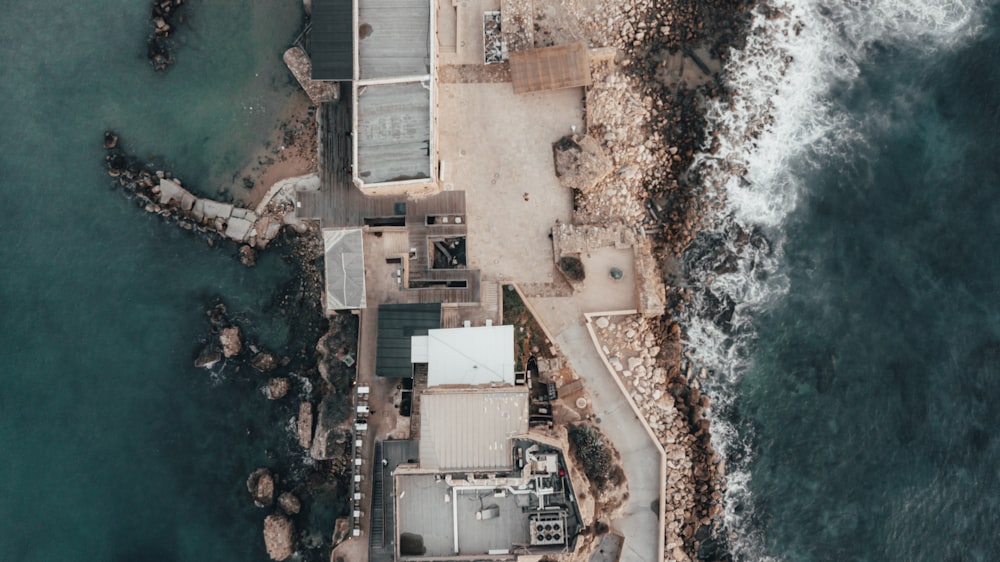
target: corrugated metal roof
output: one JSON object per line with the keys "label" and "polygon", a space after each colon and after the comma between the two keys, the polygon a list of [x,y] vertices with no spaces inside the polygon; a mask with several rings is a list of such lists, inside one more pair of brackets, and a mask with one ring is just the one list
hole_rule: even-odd
{"label": "corrugated metal roof", "polygon": [[326,284],[326,309],[329,311],[364,308],[366,304],[365,275],[362,234],[361,228],[353,229],[323,229]]}
{"label": "corrugated metal roof", "polygon": [[430,330],[427,337],[428,387],[448,385],[514,384],[514,327],[510,325],[502,325]]}
{"label": "corrugated metal roof", "polygon": [[312,0],[311,17],[311,27],[309,39],[309,52],[312,64],[312,79],[317,80],[333,80],[348,81],[353,79],[353,0]]}
{"label": "corrugated metal roof", "polygon": [[590,85],[592,81],[587,47],[583,41],[571,44],[513,52],[509,54],[510,71],[515,93],[524,93],[543,90],[549,90]]}
{"label": "corrugated metal roof", "polygon": [[411,339],[413,335],[426,335],[429,330],[439,328],[441,320],[441,303],[429,303],[427,304],[395,304],[379,306],[378,321],[378,333],[375,372],[378,376],[397,378],[408,378],[412,376]]}
{"label": "corrugated metal roof", "polygon": [[440,470],[483,471],[512,469],[512,439],[528,432],[528,390],[524,387],[507,387],[491,389],[428,389],[420,395],[420,467]]}

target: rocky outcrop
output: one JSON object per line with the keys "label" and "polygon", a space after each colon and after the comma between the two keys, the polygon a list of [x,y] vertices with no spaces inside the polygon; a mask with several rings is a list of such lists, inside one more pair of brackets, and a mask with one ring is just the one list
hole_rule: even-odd
{"label": "rocky outcrop", "polygon": [[284,377],[273,377],[268,380],[265,389],[265,394],[269,400],[277,400],[287,395],[290,389],[290,382],[288,378]]}
{"label": "rocky outcrop", "polygon": [[247,488],[254,500],[254,503],[259,507],[266,507],[274,504],[275,494],[275,478],[267,468],[258,468],[250,474],[247,480]]}
{"label": "rocky outcrop", "polygon": [[310,453],[313,458],[319,460],[325,460],[341,457],[346,454],[350,440],[353,434],[350,428],[345,426],[350,409],[348,404],[342,397],[334,395],[327,395],[319,405],[314,435]]}
{"label": "rocky outcrop", "polygon": [[284,61],[313,104],[319,106],[321,103],[335,101],[339,98],[339,82],[313,80],[311,61],[307,53],[300,46],[287,49],[283,56]]}
{"label": "rocky outcrop", "polygon": [[272,514],[265,517],[263,533],[266,550],[272,560],[281,561],[291,557],[296,547],[296,537],[294,524],[288,517],[278,514]]}
{"label": "rocky outcrop", "polygon": [[242,350],[242,342],[240,330],[239,326],[230,326],[222,329],[219,336],[219,342],[222,347],[222,352],[225,358],[231,358],[240,354]]}
{"label": "rocky outcrop", "polygon": [[299,513],[301,509],[301,501],[293,494],[287,491],[280,494],[277,501],[278,506],[286,515],[294,515]]}
{"label": "rocky outcrop", "polygon": [[612,163],[597,140],[590,136],[578,134],[564,137],[553,144],[553,149],[555,164],[555,172],[562,186],[586,192],[591,190],[612,171]]}
{"label": "rocky outcrop", "polygon": [[297,427],[297,433],[299,444],[305,449],[310,449],[313,437],[313,416],[312,403],[305,401],[300,404],[296,425]]}

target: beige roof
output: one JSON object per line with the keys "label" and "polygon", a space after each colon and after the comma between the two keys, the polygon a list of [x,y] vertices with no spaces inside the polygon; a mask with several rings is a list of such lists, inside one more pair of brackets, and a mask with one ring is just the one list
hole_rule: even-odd
{"label": "beige roof", "polygon": [[429,389],[421,394],[419,457],[421,467],[440,470],[504,470],[512,468],[512,438],[528,432],[528,392],[526,387],[505,387],[486,389]]}
{"label": "beige roof", "polygon": [[583,41],[572,44],[513,52],[509,54],[510,69],[515,93],[524,93],[543,90],[548,90],[591,85],[591,78],[588,51]]}

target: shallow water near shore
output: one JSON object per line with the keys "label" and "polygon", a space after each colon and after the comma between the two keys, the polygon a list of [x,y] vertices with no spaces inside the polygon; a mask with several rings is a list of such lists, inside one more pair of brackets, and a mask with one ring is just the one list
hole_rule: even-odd
{"label": "shallow water near shore", "polygon": [[192,365],[199,338],[207,332],[206,305],[217,295],[263,343],[277,348],[285,344],[289,328],[268,311],[273,293],[293,272],[275,253],[264,253],[255,269],[239,265],[234,244],[209,247],[204,240],[147,214],[110,188],[103,164],[102,132],[109,127],[120,132],[127,149],[172,171],[197,191],[216,196],[276,124],[275,118],[293,90],[280,55],[300,30],[301,4],[193,1],[182,8],[187,20],[177,32],[176,64],[166,73],[156,75],[144,57],[149,3],[103,0],[85,3],[48,2],[6,3],[0,9],[0,64],[6,76],[0,84],[0,130],[4,131],[0,156],[0,305],[0,483],[0,560],[164,560],[266,560],[260,529],[264,513],[253,506],[243,484],[250,469],[275,462],[267,455],[287,441],[281,412],[256,391],[254,381],[215,381]]}
{"label": "shallow water near shore", "polygon": [[[771,51],[795,56],[782,78],[775,122],[756,142],[756,150],[725,146],[719,155],[746,163],[745,181],[731,178],[719,166],[708,176],[726,184],[732,219],[704,238],[687,263],[711,296],[700,299],[689,337],[700,361],[716,369],[711,388],[718,416],[713,435],[729,456],[728,522],[738,560],[990,561],[1000,559],[996,522],[1000,519],[1000,292],[1000,159],[1000,16],[996,5],[929,0],[910,3],[878,2],[860,7],[794,2],[788,22],[804,21],[801,40],[792,32]],[[729,127],[754,117],[749,109],[771,97],[767,93],[739,108],[741,115],[718,113],[715,122]],[[727,271],[705,248],[741,255],[737,271]],[[748,56],[742,72],[731,75],[743,87],[761,84]],[[762,233],[770,244],[742,244],[738,229]]]}

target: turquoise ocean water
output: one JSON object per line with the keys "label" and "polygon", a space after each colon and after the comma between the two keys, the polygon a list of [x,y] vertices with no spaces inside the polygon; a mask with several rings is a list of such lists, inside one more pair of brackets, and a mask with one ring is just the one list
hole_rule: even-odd
{"label": "turquoise ocean water", "polygon": [[265,254],[257,268],[243,268],[234,257],[236,246],[209,247],[205,241],[142,212],[110,188],[103,166],[102,132],[109,127],[119,131],[129,151],[162,164],[200,191],[211,194],[231,180],[266,138],[293,89],[280,56],[302,27],[301,2],[188,2],[183,11],[188,19],[179,31],[175,67],[156,75],[144,58],[149,2],[102,0],[91,2],[7,2],[0,6],[0,128],[3,132],[0,164],[0,559],[13,561],[266,560],[259,529],[264,513],[253,507],[243,484],[250,469],[273,462],[267,455],[285,441],[284,421],[251,382],[215,382],[191,365],[200,337],[208,330],[203,310],[218,295],[267,344],[280,349],[289,328],[266,311],[274,292],[293,272],[277,255]]}
{"label": "turquoise ocean water", "polygon": [[[712,118],[726,140],[718,155],[742,173],[705,158],[706,175],[729,193],[729,217],[703,238],[686,262],[703,290],[689,336],[701,360],[714,368],[715,438],[729,459],[728,522],[738,560],[986,562],[1000,560],[1000,182],[1000,11],[996,4],[956,0],[879,0],[861,3],[798,1],[782,4],[787,17],[757,19],[757,33],[729,74],[739,97]],[[775,117],[752,144],[740,139],[745,127],[766,113]],[[735,266],[721,257],[739,255]]]}

